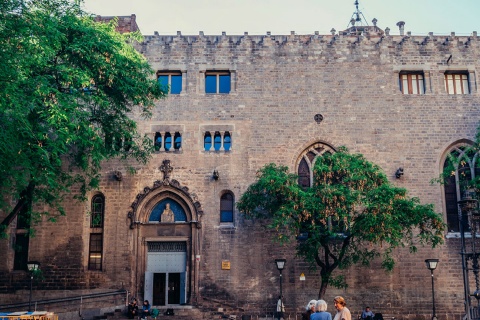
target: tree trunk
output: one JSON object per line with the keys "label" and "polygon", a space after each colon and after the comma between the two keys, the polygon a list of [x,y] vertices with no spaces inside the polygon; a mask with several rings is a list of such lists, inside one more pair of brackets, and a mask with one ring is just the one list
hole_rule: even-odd
{"label": "tree trunk", "polygon": [[34,185],[31,181],[30,184],[20,193],[20,197],[18,200],[16,205],[12,210],[7,217],[4,218],[0,225],[0,232],[3,232],[12,222],[26,205],[28,205],[29,201],[31,201],[33,193],[34,187]]}
{"label": "tree trunk", "polygon": [[326,272],[322,269],[320,272],[321,278],[321,283],[318,295],[318,299],[323,299],[323,298],[325,295],[326,290],[328,286],[329,280],[331,276],[331,272]]}

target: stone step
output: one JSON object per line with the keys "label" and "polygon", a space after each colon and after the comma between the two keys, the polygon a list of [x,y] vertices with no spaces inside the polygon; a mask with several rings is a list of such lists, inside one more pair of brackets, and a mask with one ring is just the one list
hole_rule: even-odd
{"label": "stone step", "polygon": [[[245,312],[229,308],[222,307],[216,308],[200,308],[191,307],[187,308],[172,309],[175,315],[166,315],[165,313],[167,309],[159,309],[159,314],[156,318],[148,317],[147,320],[206,320],[204,319],[213,320],[219,319],[238,320],[255,320],[266,319],[270,320],[274,317],[269,317],[254,315],[250,316],[245,314]],[[130,320],[125,312],[121,309],[117,309],[113,312],[104,313],[104,315],[95,317],[95,320]],[[133,320],[140,320],[140,317],[137,317]],[[290,319],[296,319],[294,317]]]}

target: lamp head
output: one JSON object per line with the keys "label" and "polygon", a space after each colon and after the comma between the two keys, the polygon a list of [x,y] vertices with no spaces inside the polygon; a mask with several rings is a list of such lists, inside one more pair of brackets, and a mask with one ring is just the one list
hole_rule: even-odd
{"label": "lamp head", "polygon": [[283,270],[286,262],[286,259],[275,259],[275,262],[278,270],[281,271]]}
{"label": "lamp head", "polygon": [[36,261],[30,261],[28,262],[27,263],[27,267],[28,271],[32,272],[38,270],[40,265],[40,263]]}
{"label": "lamp head", "polygon": [[439,259],[426,259],[425,262],[428,269],[432,271],[436,269],[437,265],[438,265]]}

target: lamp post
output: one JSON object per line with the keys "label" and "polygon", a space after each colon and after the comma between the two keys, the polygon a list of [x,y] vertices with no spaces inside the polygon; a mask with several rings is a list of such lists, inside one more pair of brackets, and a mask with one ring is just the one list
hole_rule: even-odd
{"label": "lamp post", "polygon": [[[459,223],[461,239],[461,250],[462,266],[464,286],[465,312],[466,316],[466,320],[473,320],[470,295],[468,268],[468,260],[472,259],[472,267],[475,278],[476,286],[476,293],[479,293],[479,278],[478,255],[476,252],[475,240],[476,242],[476,231],[480,216],[480,213],[478,209],[478,201],[475,197],[475,190],[469,189],[464,191],[462,199],[458,203],[459,210],[458,211]],[[467,252],[465,233],[469,231],[471,232],[471,240],[470,238],[472,252]]]}
{"label": "lamp post", "polygon": [[276,266],[280,273],[280,307],[281,311],[280,309],[281,312],[283,308],[283,302],[282,283],[282,272],[285,266],[286,260],[287,259],[275,259]]}
{"label": "lamp post", "polygon": [[30,285],[29,302],[29,306],[28,311],[32,311],[31,302],[32,304],[32,292],[33,282],[34,272],[39,269],[40,263],[35,261],[30,261],[28,262],[27,263],[27,268],[30,273]]}
{"label": "lamp post", "polygon": [[433,309],[432,316],[432,320],[437,320],[435,306],[435,300],[434,281],[434,276],[433,272],[436,268],[439,261],[439,259],[426,259],[425,261],[427,268],[431,271],[432,291],[432,301]]}

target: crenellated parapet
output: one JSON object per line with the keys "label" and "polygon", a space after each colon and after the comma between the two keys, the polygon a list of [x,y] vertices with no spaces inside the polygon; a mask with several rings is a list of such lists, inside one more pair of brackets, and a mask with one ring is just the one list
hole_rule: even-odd
{"label": "crenellated parapet", "polygon": [[[168,36],[156,34],[144,37],[144,41],[138,49],[148,57],[154,57],[162,54],[162,59],[174,60],[182,56],[204,56],[207,60],[222,56],[233,60],[256,56],[288,56],[292,55],[307,56],[313,59],[324,56],[327,60],[333,55],[342,56],[348,60],[351,55],[360,56],[373,54],[398,57],[404,55],[417,56],[421,59],[438,55],[455,54],[457,59],[462,55],[466,59],[470,59],[479,55],[479,38],[476,31],[468,36],[458,36],[453,32],[449,35],[434,35],[430,33],[426,35],[413,35],[409,32],[403,35],[390,35],[388,29],[384,32],[359,32],[358,34],[341,32],[333,32],[327,35],[321,35],[317,32],[301,36],[293,31],[288,35],[274,35],[269,32],[264,35],[251,35],[246,32],[242,35],[228,35],[224,32],[220,35],[206,35],[202,32],[197,35],[182,35],[180,31],[175,35]],[[178,50],[178,55],[173,54]]]}

